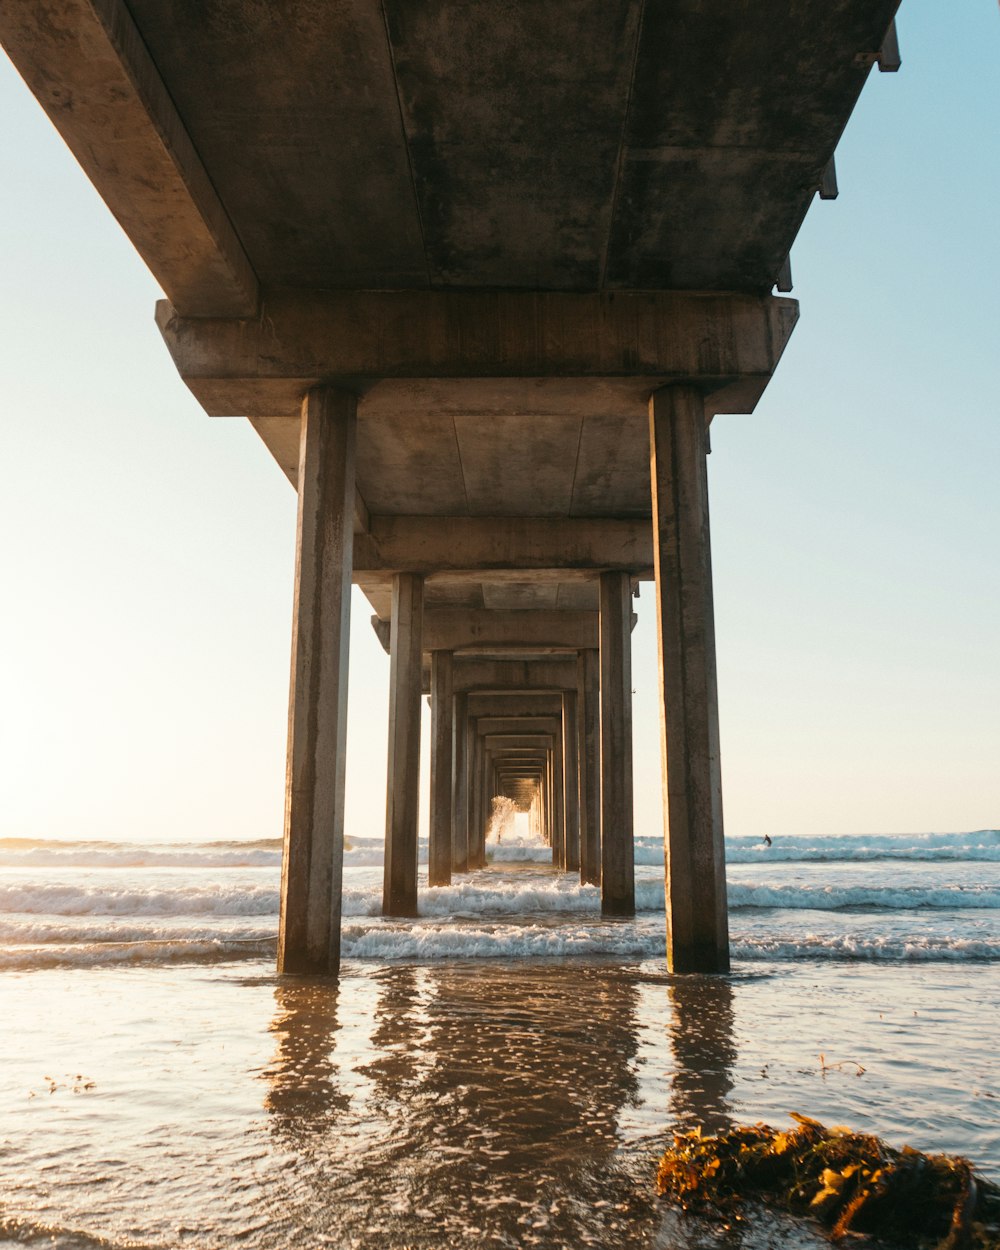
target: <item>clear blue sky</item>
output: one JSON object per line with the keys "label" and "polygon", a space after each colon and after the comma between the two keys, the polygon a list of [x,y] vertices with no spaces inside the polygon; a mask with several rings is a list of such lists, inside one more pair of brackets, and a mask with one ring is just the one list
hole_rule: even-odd
{"label": "clear blue sky", "polygon": [[[1000,825],[1000,427],[997,382],[1000,321],[1000,20],[994,0],[903,0],[899,26],[904,65],[898,76],[873,74],[837,153],[841,198],[813,206],[791,257],[801,320],[777,375],[755,414],[717,418],[710,462],[726,823],[732,835],[961,829]],[[246,423],[207,419],[176,376],[151,320],[157,286],[9,65],[0,60],[0,225],[4,259],[0,292],[0,544],[4,611],[0,615],[0,836],[188,838],[276,836],[281,826],[295,508],[294,493]],[[347,832],[380,835],[383,825],[388,661],[371,636],[366,602],[359,600],[353,629]],[[652,595],[645,594],[634,639],[636,832],[658,833],[660,822]]]}

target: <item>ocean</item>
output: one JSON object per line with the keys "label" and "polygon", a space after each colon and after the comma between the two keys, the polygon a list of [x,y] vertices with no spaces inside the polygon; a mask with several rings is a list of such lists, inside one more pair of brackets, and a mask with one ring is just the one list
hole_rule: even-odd
{"label": "ocean", "polygon": [[339,985],[273,974],[281,849],[278,841],[148,843],[0,840],[0,987],[5,1053],[0,1080],[0,1247],[250,1247],[581,1246],[812,1245],[808,1231],[752,1225],[723,1233],[689,1225],[661,1207],[652,1190],[657,1158],[676,1127],[754,1121],[785,1124],[791,1111],[881,1134],[894,1144],[966,1154],[986,1173],[1000,1178],[1000,1071],[996,1042],[1000,993],[1000,832],[727,840],[733,972],[730,977],[669,978],[665,970],[661,839],[636,838],[636,920],[602,921],[597,891],[551,869],[545,849],[510,834],[490,846],[491,866],[438,889],[421,884],[419,920],[381,919],[381,843],[349,838],[344,874],[343,971]]}

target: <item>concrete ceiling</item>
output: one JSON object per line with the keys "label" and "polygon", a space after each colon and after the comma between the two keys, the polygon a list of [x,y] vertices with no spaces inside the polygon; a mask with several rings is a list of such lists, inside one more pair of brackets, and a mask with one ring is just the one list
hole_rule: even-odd
{"label": "concrete ceiling", "polygon": [[383,0],[290,0],[277,6],[242,0],[128,0],[138,29],[262,286],[319,288],[502,287],[539,289],[662,288],[766,292],[773,285],[895,11],[897,0],[793,0],[771,15],[735,0],[567,0],[512,5],[508,0]]}
{"label": "concrete ceiling", "polygon": [[[183,377],[210,414],[248,415],[287,476],[296,481],[300,398],[315,382],[335,380],[358,394],[357,528],[378,517],[629,519],[650,517],[647,397],[660,384],[695,379],[706,394],[706,413],[752,411],[798,315],[792,302],[767,300],[894,16],[898,0],[791,0],[778,11],[741,0],[315,0],[4,0],[0,34],[12,58],[166,292],[160,324]],[[428,607],[591,611],[597,606],[594,572],[544,576],[537,569],[524,576],[431,577]],[[388,614],[388,576],[377,571],[357,579],[383,620]]]}

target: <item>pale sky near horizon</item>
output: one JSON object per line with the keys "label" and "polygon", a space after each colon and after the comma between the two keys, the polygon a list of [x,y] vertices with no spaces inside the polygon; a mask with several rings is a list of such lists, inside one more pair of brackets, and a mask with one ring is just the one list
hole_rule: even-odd
{"label": "pale sky near horizon", "polygon": [[[726,830],[732,835],[960,830],[1000,826],[1000,409],[995,393],[1000,323],[1000,19],[993,0],[903,0],[898,23],[904,67],[898,75],[872,74],[837,152],[840,199],[812,205],[791,257],[801,321],[756,414],[715,419],[710,474]],[[207,419],[175,373],[151,319],[158,287],[8,63],[0,56],[0,543],[3,602],[0,637],[0,837],[219,838],[281,835],[295,507],[294,492],[246,422]],[[388,661],[370,630],[368,604],[354,592],[346,832],[370,837],[383,831]],[[661,830],[653,595],[644,587],[633,641],[636,833]]]}

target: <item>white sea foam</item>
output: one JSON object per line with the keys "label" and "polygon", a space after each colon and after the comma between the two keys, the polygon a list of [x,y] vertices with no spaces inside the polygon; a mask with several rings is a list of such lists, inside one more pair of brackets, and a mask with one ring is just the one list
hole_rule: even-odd
{"label": "white sea foam", "polygon": [[41,884],[13,882],[0,885],[0,913],[18,913],[68,916],[79,915],[153,916],[158,915],[269,915],[278,913],[279,895],[276,886],[247,883],[235,885],[188,885],[172,888],[151,885],[144,887],[123,884],[120,888],[104,884],[66,883]]}
{"label": "white sea foam", "polygon": [[[0,886],[0,915],[156,917],[276,917],[280,909],[277,885],[251,884],[185,885],[172,888],[73,883],[10,883]],[[894,886],[824,886],[813,884],[729,883],[730,909],[766,908],[827,910],[878,909],[906,911],[918,909],[973,910],[1000,909],[1000,889],[986,885]],[[521,915],[537,913],[600,913],[600,892],[596,886],[582,886],[571,876],[491,876],[459,877],[449,886],[420,889],[419,913],[432,916]],[[347,917],[376,917],[382,909],[381,887],[345,887],[341,909]],[[635,885],[636,908],[641,914],[664,911],[664,888],[661,880],[639,880]]]}
{"label": "white sea foam", "polygon": [[[78,842],[15,838],[0,840],[0,867],[202,868],[267,867],[281,865],[281,840],[146,844],[108,841]],[[993,829],[967,833],[939,833],[904,835],[776,836],[769,847],[762,839],[737,836],[727,838],[727,860],[731,863],[870,861],[884,859],[928,861],[959,861],[1000,862],[1000,832]],[[531,840],[507,836],[499,843],[489,843],[488,852],[494,862],[550,862],[552,850]],[[383,859],[383,839],[375,837],[350,837],[345,841],[345,867],[381,866]],[[644,835],[635,838],[634,860],[637,865],[660,865],[663,857],[662,838]],[[419,863],[427,863],[427,841],[419,840]]]}
{"label": "white sea foam", "polygon": [[235,940],[227,938],[214,938],[205,940],[184,940],[124,942],[101,942],[31,947],[20,946],[0,947],[0,970],[34,970],[58,968],[82,968],[104,966],[202,962],[212,963],[272,957],[275,947],[274,938]]}
{"label": "white sea foam", "polygon": [[559,926],[486,924],[456,926],[427,924],[400,926],[385,924],[371,927],[347,923],[342,930],[342,951],[345,958],[391,960],[399,959],[567,957],[576,956],[611,955],[622,957],[648,957],[663,949],[663,934],[649,934],[629,924],[609,926],[577,925],[568,923]]}
{"label": "white sea foam", "polygon": [[[513,923],[481,917],[470,923],[444,923],[433,920],[346,922],[342,930],[342,957],[363,961],[604,957],[638,959],[661,959],[665,940],[660,924],[566,920],[562,924]],[[275,948],[274,934],[194,931],[182,938],[149,936],[140,939],[137,932],[122,929],[123,936],[113,936],[114,931],[86,935],[89,940],[0,945],[0,970],[271,959]],[[775,936],[736,932],[731,951],[735,961],[772,962],[811,960],[846,962],[1000,962],[1000,938],[951,936],[942,934],[810,934]]]}

